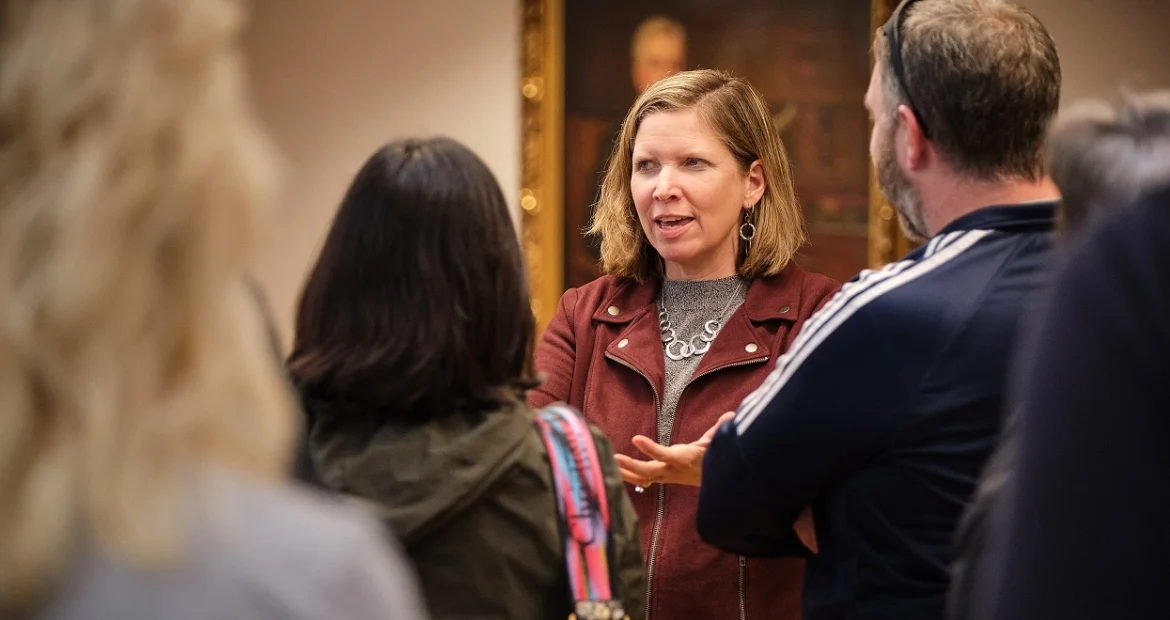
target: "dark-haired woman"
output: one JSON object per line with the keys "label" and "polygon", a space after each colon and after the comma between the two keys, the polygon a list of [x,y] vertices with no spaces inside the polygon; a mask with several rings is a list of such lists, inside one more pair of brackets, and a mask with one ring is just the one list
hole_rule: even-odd
{"label": "dark-haired woman", "polygon": [[[325,487],[372,502],[415,561],[433,618],[565,619],[571,610],[564,548],[547,453],[525,402],[525,391],[536,384],[531,363],[535,335],[522,257],[502,191],[483,162],[465,147],[448,139],[394,142],[377,151],[359,171],[340,207],[301,297],[289,367],[309,417],[309,453]],[[636,518],[605,438],[593,432],[604,470],[612,533],[609,561],[620,597],[632,619],[643,618],[644,581]]]}

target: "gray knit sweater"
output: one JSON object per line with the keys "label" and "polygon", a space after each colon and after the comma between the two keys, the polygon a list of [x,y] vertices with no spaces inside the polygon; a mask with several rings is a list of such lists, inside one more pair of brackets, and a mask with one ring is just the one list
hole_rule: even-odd
{"label": "gray knit sweater", "polygon": [[[711,320],[719,320],[722,326],[742,303],[746,295],[747,283],[737,275],[716,280],[698,281],[664,280],[658,301],[658,309],[665,308],[667,317],[679,340],[689,341],[695,336],[704,332],[704,325]],[[698,353],[678,361],[670,359],[664,351],[665,369],[665,387],[660,409],[657,413],[657,439],[660,444],[670,445],[672,428],[677,405],[684,390],[699,365],[702,355]]]}

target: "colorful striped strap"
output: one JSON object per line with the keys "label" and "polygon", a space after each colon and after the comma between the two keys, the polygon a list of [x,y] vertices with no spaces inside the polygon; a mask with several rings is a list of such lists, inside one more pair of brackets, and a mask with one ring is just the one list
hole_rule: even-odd
{"label": "colorful striped strap", "polygon": [[548,451],[559,513],[566,529],[565,550],[570,589],[575,611],[569,618],[577,620],[622,620],[626,615],[612,588],[608,554],[610,521],[607,496],[601,464],[590,428],[578,412],[567,405],[551,405],[537,414],[535,421]]}

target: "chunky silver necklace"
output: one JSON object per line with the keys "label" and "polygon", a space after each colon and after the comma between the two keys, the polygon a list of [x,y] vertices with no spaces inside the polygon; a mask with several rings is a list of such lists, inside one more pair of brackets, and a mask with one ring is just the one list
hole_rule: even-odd
{"label": "chunky silver necklace", "polygon": [[666,356],[673,361],[679,361],[695,355],[701,355],[707,352],[721,329],[723,318],[736,298],[744,289],[741,281],[729,297],[725,306],[715,319],[709,320],[704,323],[703,331],[687,340],[680,340],[676,331],[671,324],[667,310],[664,293],[660,302],[658,315],[662,339]]}

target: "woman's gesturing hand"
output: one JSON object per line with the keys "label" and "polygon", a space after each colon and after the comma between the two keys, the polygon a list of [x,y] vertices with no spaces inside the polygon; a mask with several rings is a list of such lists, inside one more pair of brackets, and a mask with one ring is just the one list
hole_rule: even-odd
{"label": "woman's gesturing hand", "polygon": [[651,459],[645,461],[634,459],[622,454],[615,455],[615,459],[620,469],[623,480],[643,490],[654,483],[700,486],[702,475],[702,463],[707,447],[720,426],[734,418],[735,412],[729,412],[722,415],[716,423],[697,440],[691,443],[664,446],[644,436],[638,435],[632,439],[634,446]]}

